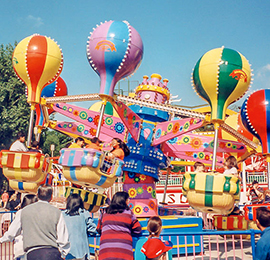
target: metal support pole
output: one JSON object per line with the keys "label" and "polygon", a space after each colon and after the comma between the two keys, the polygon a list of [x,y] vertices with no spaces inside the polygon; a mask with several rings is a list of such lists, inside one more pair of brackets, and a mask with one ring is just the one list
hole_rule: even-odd
{"label": "metal support pole", "polygon": [[213,154],[212,169],[212,171],[215,171],[216,164],[217,152],[218,140],[218,136],[219,124],[217,123],[214,124],[215,130],[214,141]]}
{"label": "metal support pole", "polygon": [[[245,169],[246,165],[244,161],[242,163],[242,177],[243,191],[242,195],[243,201],[241,201],[242,204],[244,200],[245,203],[247,199],[246,192],[247,188],[246,177],[246,171]],[[241,200],[241,197],[240,198]]]}
{"label": "metal support pole", "polygon": [[33,128],[34,119],[35,105],[33,104],[31,104],[31,110],[29,124],[28,132],[27,141],[27,147],[30,147],[31,145],[32,134]]}
{"label": "metal support pole", "polygon": [[105,99],[102,103],[102,106],[101,107],[99,120],[97,128],[96,137],[99,137],[102,123],[103,118],[104,114],[107,101]]}
{"label": "metal support pole", "polygon": [[170,165],[167,169],[166,178],[164,190],[162,203],[160,204],[167,204],[165,203],[167,188],[168,182],[169,174],[171,167]]}

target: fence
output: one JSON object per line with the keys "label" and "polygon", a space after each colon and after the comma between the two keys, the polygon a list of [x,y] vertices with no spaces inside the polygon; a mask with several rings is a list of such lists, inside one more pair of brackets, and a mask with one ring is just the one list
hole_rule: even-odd
{"label": "fence", "polygon": [[[216,260],[230,260],[255,259],[255,242],[258,238],[258,234],[261,232],[257,230],[235,231],[217,231],[208,231],[189,233],[181,233],[177,234],[169,233],[161,237],[162,239],[167,240],[173,241],[173,245],[172,254],[174,260],[189,260],[193,259]],[[98,243],[99,237],[95,237],[93,246],[90,243],[90,250],[92,254],[99,249]],[[141,249],[135,246],[134,252]],[[143,236],[138,239],[142,239],[147,236]],[[135,256],[135,260],[143,260],[136,258]],[[137,255],[137,252],[134,253]]]}

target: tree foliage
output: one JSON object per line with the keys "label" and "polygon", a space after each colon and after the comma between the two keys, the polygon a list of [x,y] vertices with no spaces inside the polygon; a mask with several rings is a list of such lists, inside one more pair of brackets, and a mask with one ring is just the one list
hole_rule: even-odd
{"label": "tree foliage", "polygon": [[16,136],[19,131],[27,132],[30,114],[30,107],[26,101],[25,90],[25,84],[20,81],[16,75],[13,69],[12,62],[12,56],[15,46],[9,44],[5,46],[3,45],[0,46],[0,138],[0,149],[8,149],[10,145],[14,140]]}

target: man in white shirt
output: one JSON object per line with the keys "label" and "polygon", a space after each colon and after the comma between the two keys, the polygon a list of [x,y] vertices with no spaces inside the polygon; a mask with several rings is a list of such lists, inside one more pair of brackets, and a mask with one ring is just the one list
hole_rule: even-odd
{"label": "man in white shirt", "polygon": [[20,131],[17,135],[17,140],[14,142],[13,143],[10,147],[10,151],[24,151],[24,152],[28,151],[27,147],[25,145],[25,134],[21,132]]}

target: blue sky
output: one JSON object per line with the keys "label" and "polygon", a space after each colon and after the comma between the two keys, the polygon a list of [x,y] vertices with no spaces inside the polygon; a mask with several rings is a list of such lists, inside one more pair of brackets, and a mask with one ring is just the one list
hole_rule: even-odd
{"label": "blue sky", "polygon": [[[65,81],[68,87],[69,94],[99,93],[99,77],[91,68],[86,57],[86,48],[87,38],[96,25],[109,20],[126,20],[140,33],[144,46],[144,56],[140,67],[130,79],[132,88],[142,82],[144,74],[149,76],[154,72],[169,80],[168,86],[172,95],[178,95],[182,100],[178,105],[194,106],[206,103],[201,98],[197,96],[192,88],[190,81],[192,70],[200,57],[209,50],[223,46],[239,51],[248,59],[253,70],[254,81],[250,91],[270,87],[270,17],[270,1],[232,0],[221,1],[215,0],[163,0],[109,1],[105,0],[95,1],[48,0],[44,1],[31,0],[1,0],[1,10],[0,43],[5,45],[9,43],[19,42],[24,38],[35,33],[51,37],[57,41],[63,51],[64,61],[64,68],[61,76]],[[119,85],[126,91],[128,82],[122,80]],[[237,104],[241,105],[245,99],[241,99]]]}

